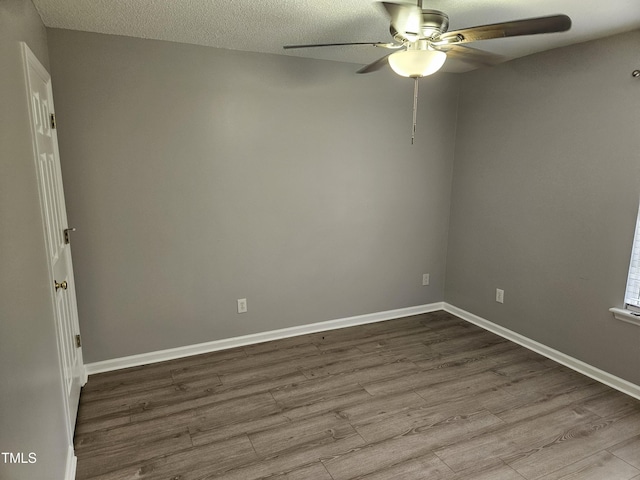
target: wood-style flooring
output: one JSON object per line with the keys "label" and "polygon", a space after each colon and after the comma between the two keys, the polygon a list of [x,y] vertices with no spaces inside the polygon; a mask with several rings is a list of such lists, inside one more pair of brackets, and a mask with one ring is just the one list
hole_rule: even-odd
{"label": "wood-style flooring", "polygon": [[82,392],[74,445],[78,456],[77,479],[124,480],[269,479],[273,480],[422,479],[516,480],[529,479],[640,480],[640,402],[447,313],[434,313],[319,333],[91,376]]}

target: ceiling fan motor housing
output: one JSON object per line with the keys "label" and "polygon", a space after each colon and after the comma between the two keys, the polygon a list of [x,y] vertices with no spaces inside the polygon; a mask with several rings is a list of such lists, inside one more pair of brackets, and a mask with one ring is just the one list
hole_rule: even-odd
{"label": "ceiling fan motor housing", "polygon": [[426,10],[422,10],[422,20],[420,28],[420,36],[417,38],[414,37],[408,38],[409,36],[397,31],[393,24],[390,25],[390,33],[395,40],[400,43],[410,42],[422,39],[432,39],[447,31],[449,26],[449,16],[440,11],[424,9]]}
{"label": "ceiling fan motor housing", "polygon": [[421,29],[423,37],[426,38],[431,38],[447,31],[449,26],[449,16],[440,11],[423,9],[422,19],[423,18]]}

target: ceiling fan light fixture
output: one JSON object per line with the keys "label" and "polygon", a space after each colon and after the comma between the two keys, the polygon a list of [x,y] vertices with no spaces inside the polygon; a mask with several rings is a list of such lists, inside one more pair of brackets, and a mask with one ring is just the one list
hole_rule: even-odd
{"label": "ceiling fan light fixture", "polygon": [[446,58],[446,53],[441,51],[433,50],[406,50],[391,54],[388,58],[389,64],[395,73],[402,76],[416,78],[430,75],[438,71],[444,65]]}

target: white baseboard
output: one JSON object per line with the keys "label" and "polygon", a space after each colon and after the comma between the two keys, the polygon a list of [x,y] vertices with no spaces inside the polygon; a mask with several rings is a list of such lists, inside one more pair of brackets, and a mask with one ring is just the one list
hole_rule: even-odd
{"label": "white baseboard", "polygon": [[75,456],[73,446],[69,445],[68,452],[64,480],[76,480],[77,457]]}
{"label": "white baseboard", "polygon": [[635,398],[640,399],[640,386],[620,378],[531,339],[469,312],[444,302],[429,304],[356,316],[275,330],[181,347],[86,364],[85,369],[87,375],[111,371],[222,350],[313,333],[383,321],[442,310],[446,311],[480,327],[553,360],[574,370]]}
{"label": "white baseboard", "polygon": [[480,327],[542,355],[606,385],[611,387],[635,398],[640,400],[640,386],[613,375],[572,357],[503,327],[478,316],[447,303],[444,303],[444,310]]}
{"label": "white baseboard", "polygon": [[445,305],[441,302],[436,303],[404,308],[344,318],[264,332],[192,345],[135,355],[86,364],[85,368],[88,375],[170,360],[185,357],[259,343],[307,334],[388,320],[442,310]]}

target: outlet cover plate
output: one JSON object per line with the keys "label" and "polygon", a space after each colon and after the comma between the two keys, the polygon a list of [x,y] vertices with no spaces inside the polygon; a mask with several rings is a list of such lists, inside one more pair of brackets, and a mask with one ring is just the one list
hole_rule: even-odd
{"label": "outlet cover plate", "polygon": [[237,309],[238,313],[246,313],[248,310],[247,303],[247,299],[245,298],[241,299],[237,299]]}

